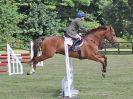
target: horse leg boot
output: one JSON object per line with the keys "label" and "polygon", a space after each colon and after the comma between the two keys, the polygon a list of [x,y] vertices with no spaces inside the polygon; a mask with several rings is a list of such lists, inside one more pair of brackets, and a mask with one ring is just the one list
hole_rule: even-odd
{"label": "horse leg boot", "polygon": [[107,65],[107,61],[106,58],[102,58],[103,61],[100,61],[102,65],[102,77],[105,78],[106,69]]}
{"label": "horse leg boot", "polygon": [[104,61],[100,63],[102,63],[102,77],[106,78],[105,77],[106,70],[107,64],[107,58],[105,57],[103,57]]}
{"label": "horse leg boot", "polygon": [[102,55],[98,54],[93,56],[94,59],[93,60],[100,62],[102,65],[102,77],[106,78],[105,77],[106,67],[106,58],[102,57]]}
{"label": "horse leg boot", "polygon": [[102,63],[103,67],[102,71],[105,72],[106,72],[107,62],[107,57],[104,55],[102,55],[100,54],[101,57],[99,57],[104,59],[104,62]]}
{"label": "horse leg boot", "polygon": [[103,75],[106,71],[107,63],[107,57],[105,55],[101,55],[104,60],[104,63],[102,63],[103,69],[102,68]]}
{"label": "horse leg boot", "polygon": [[102,53],[98,53],[99,58],[103,58],[104,60],[102,63],[101,61],[102,65],[102,72],[105,73],[106,72],[107,62],[107,57],[106,56],[101,54]]}
{"label": "horse leg boot", "polygon": [[102,66],[103,66],[102,73],[102,77],[105,78],[106,68],[107,67],[104,63]]}

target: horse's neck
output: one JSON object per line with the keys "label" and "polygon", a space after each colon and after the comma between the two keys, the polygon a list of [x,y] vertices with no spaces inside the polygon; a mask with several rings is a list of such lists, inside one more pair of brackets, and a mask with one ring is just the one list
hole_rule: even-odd
{"label": "horse's neck", "polygon": [[99,33],[95,32],[96,33],[92,33],[88,34],[86,38],[87,38],[87,41],[94,41],[98,46],[104,38],[104,37],[103,33]]}

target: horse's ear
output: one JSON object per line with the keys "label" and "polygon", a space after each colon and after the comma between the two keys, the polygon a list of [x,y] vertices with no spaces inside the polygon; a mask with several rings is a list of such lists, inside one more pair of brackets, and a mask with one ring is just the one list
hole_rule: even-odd
{"label": "horse's ear", "polygon": [[113,29],[113,26],[112,25],[108,26],[112,29]]}
{"label": "horse's ear", "polygon": [[111,25],[110,24],[109,28],[111,31],[115,31],[114,27]]}

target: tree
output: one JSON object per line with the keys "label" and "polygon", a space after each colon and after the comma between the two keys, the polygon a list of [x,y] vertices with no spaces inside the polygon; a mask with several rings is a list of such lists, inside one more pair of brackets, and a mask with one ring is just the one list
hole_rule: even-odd
{"label": "tree", "polygon": [[[20,22],[19,27],[21,28],[24,35],[23,37],[28,40],[29,38],[31,39],[35,37],[36,39],[38,36],[47,35],[59,35],[63,33],[61,30],[62,30],[70,24],[71,20],[76,17],[76,14],[78,10],[82,10],[87,14],[86,18],[86,22],[83,24],[88,28],[94,28],[100,25],[99,23],[100,22],[96,20],[95,16],[94,16],[90,13],[89,15],[88,12],[88,7],[90,4],[92,0],[56,0],[19,0],[19,3],[21,3],[20,8],[18,11],[21,13],[25,13],[27,16],[27,18],[26,18]],[[19,36],[22,34],[17,34],[19,38]]]}
{"label": "tree", "polygon": [[5,41],[9,41],[13,40],[13,33],[17,31],[19,28],[18,29],[17,25],[23,17],[23,15],[18,13],[17,11],[17,7],[16,3],[12,0],[1,0],[0,3],[0,39]]}
{"label": "tree", "polygon": [[98,27],[100,25],[112,25],[114,26],[117,33],[117,36],[123,37],[124,36],[129,37],[132,35],[133,29],[133,13],[133,5],[132,7],[133,1],[131,0],[1,0],[0,3],[0,34],[2,34],[1,38],[2,37],[7,38],[11,38],[15,37],[19,39],[28,40],[28,41],[32,39],[32,38],[36,38],[40,36],[47,35],[62,35],[63,33],[63,29],[69,25],[72,20],[76,17],[76,14],[78,10],[83,10],[86,14],[86,21],[82,24],[85,26],[90,29]]}
{"label": "tree", "polygon": [[59,31],[63,26],[61,23],[61,21],[62,20],[58,19],[57,14],[57,12],[48,8],[47,5],[46,6],[43,2],[37,1],[39,2],[35,1],[37,2],[32,1],[34,2],[30,2],[30,11],[28,16],[26,17],[28,18],[25,18],[20,26],[24,33],[25,33],[25,37],[27,34],[34,38],[35,36],[35,38],[39,36],[52,35],[58,35],[60,34]]}
{"label": "tree", "polygon": [[86,21],[84,23],[85,26],[90,29],[93,28],[94,28],[100,25],[99,22],[99,20],[96,20],[96,18],[93,13],[94,12],[91,12],[92,9],[90,7],[92,3],[93,0],[62,0],[62,2],[60,2],[57,6],[57,8],[56,8],[59,13],[59,17],[64,21],[67,21],[67,25],[69,25],[73,18],[74,19],[76,16],[76,14],[78,10],[83,10],[86,14]]}
{"label": "tree", "polygon": [[132,17],[131,12],[131,11],[126,1],[124,0],[113,0],[113,2],[112,2],[104,8],[104,18],[106,19],[106,23],[108,24],[112,24],[115,28],[117,33],[117,36],[121,36],[119,37],[125,36],[129,36],[131,32],[132,33],[133,31],[131,27],[133,26],[133,25],[131,21],[131,15]]}

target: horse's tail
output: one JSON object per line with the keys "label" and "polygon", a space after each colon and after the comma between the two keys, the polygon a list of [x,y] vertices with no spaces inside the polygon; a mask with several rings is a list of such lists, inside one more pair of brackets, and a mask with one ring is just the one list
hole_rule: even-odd
{"label": "horse's tail", "polygon": [[33,42],[33,56],[29,63],[30,63],[35,60],[35,56],[36,58],[38,54],[39,53],[41,48],[40,47],[42,43],[42,42],[45,38],[46,37],[41,37],[37,39]]}

